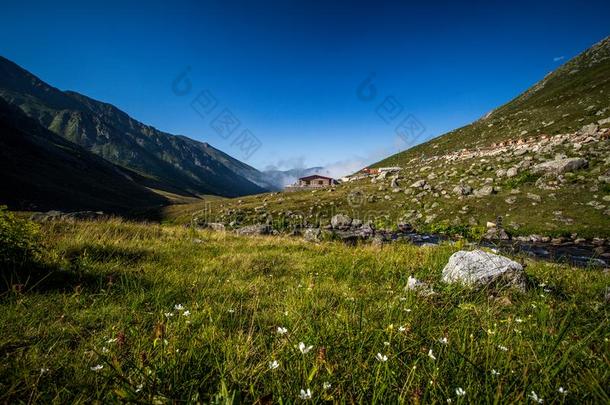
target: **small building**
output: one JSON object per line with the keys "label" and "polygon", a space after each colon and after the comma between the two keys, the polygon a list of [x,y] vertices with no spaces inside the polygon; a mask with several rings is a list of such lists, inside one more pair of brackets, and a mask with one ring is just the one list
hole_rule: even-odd
{"label": "small building", "polygon": [[299,178],[297,183],[298,187],[322,188],[331,186],[337,183],[334,179],[329,177],[318,175],[312,175],[300,178]]}

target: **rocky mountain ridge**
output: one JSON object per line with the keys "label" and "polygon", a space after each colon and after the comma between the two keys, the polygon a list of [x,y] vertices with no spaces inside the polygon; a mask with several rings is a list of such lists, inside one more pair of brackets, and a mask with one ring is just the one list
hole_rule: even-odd
{"label": "rocky mountain ridge", "polygon": [[75,92],[56,89],[5,58],[0,57],[0,97],[19,108],[26,114],[51,131],[115,164],[135,172],[141,176],[140,183],[148,187],[182,195],[192,195],[211,194],[225,196],[236,196],[265,192],[267,188],[250,180],[264,177],[260,172],[205,143],[196,141],[183,136],[175,136],[139,122],[112,105],[95,100]]}

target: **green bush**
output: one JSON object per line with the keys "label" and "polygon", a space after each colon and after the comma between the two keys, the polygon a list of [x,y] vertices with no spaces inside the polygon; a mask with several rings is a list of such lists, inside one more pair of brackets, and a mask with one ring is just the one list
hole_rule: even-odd
{"label": "green bush", "polygon": [[533,183],[541,177],[542,175],[529,172],[530,171],[525,171],[516,177],[509,179],[506,184],[510,188],[515,188],[521,185],[529,183]]}
{"label": "green bush", "polygon": [[0,206],[0,263],[4,265],[9,265],[18,266],[35,260],[39,253],[39,226],[31,221],[19,219],[12,213],[8,211],[6,206]]}

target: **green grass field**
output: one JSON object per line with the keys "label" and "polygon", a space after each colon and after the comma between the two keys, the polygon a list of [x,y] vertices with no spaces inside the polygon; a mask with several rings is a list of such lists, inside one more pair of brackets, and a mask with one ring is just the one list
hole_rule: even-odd
{"label": "green grass field", "polygon": [[[240,237],[224,232],[196,231],[182,226],[128,223],[118,220],[42,224],[38,261],[23,268],[4,266],[2,281],[9,286],[0,296],[0,403],[37,402],[135,402],[292,403],[301,401],[466,403],[555,402],[609,403],[610,399],[609,306],[603,299],[610,276],[602,271],[526,260],[526,272],[533,286],[529,291],[472,291],[440,283],[440,274],[450,255],[462,246],[454,245],[421,248],[406,244],[349,247],[333,242],[314,244],[286,237]],[[404,289],[410,274],[431,283],[436,293],[424,298]]]}

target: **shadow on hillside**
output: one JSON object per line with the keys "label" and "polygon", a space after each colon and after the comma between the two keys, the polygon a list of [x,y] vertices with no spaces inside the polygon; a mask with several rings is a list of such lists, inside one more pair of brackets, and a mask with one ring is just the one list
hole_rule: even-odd
{"label": "shadow on hillside", "polygon": [[[151,287],[151,283],[142,272],[129,267],[151,257],[152,252],[142,249],[90,245],[86,245],[66,251],[63,262],[35,262],[23,263],[4,267],[0,279],[0,294],[4,294],[10,291],[17,293],[35,292],[40,293],[54,292],[73,293],[98,293],[104,291],[108,292],[126,288],[139,288],[146,289]],[[112,264],[109,271],[99,270],[99,265]]]}
{"label": "shadow on hillside", "polygon": [[112,272],[106,273],[77,271],[70,269],[64,269],[57,266],[34,266],[27,269],[3,275],[0,285],[0,294],[2,295],[10,291],[17,293],[49,293],[54,292],[78,294],[82,292],[91,293],[110,292],[114,290],[121,289],[127,284],[130,288],[137,288],[146,289],[151,287],[151,283],[141,274],[118,272]]}
{"label": "shadow on hillside", "polygon": [[146,259],[151,258],[153,254],[150,250],[138,248],[103,245],[91,244],[85,244],[77,247],[69,248],[65,254],[65,258],[73,265],[78,262],[85,260],[92,262],[104,263],[115,262],[119,262],[124,265],[136,264]]}

